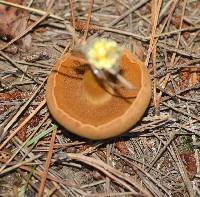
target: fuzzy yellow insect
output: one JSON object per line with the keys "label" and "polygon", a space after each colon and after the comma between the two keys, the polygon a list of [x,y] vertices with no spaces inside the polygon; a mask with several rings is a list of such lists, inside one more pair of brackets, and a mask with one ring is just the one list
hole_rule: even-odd
{"label": "fuzzy yellow insect", "polygon": [[86,53],[86,57],[89,63],[94,66],[98,69],[106,69],[104,70],[110,69],[116,66],[120,56],[120,48],[115,41],[110,40],[106,39],[98,39],[94,41],[93,41],[85,52]]}

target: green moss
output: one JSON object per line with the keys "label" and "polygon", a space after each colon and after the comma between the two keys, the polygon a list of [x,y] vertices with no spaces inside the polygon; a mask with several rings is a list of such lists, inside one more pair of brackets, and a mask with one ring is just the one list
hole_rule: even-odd
{"label": "green moss", "polygon": [[193,151],[194,150],[193,147],[192,137],[188,136],[183,136],[183,142],[184,148],[188,151]]}

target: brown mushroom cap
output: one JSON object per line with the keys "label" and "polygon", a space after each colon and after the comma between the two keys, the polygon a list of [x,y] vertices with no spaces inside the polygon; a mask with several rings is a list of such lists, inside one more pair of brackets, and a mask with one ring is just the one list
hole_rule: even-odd
{"label": "brown mushroom cap", "polygon": [[131,128],[142,116],[148,106],[151,96],[151,83],[147,69],[144,64],[128,51],[124,49],[120,61],[121,75],[129,81],[137,89],[131,90],[121,88],[116,92],[106,86],[102,86],[93,75],[90,70],[85,70],[84,66],[87,62],[82,58],[80,58],[71,54],[68,54],[58,61],[49,77],[47,85],[47,103],[50,111],[54,118],[64,127],[73,133],[86,138],[93,139],[104,139],[119,135]]}

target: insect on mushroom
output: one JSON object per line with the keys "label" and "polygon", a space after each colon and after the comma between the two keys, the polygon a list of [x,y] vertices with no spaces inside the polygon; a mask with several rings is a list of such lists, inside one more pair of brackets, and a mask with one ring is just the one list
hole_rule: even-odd
{"label": "insect on mushroom", "polygon": [[121,57],[122,48],[118,46],[116,42],[112,40],[102,38],[100,39],[96,39],[88,43],[84,43],[82,47],[81,46],[81,51],[87,60],[94,75],[98,78],[105,81],[106,82],[113,88],[117,88],[117,84],[110,80],[109,75],[111,75],[115,77],[125,88],[132,89],[134,88],[132,84],[125,79],[125,78],[121,76],[120,72],[119,63],[120,55]]}
{"label": "insect on mushroom", "polygon": [[125,88],[130,89],[134,89],[135,87],[128,81],[123,77],[122,77],[120,73],[119,60],[121,56],[123,49],[122,47],[118,46],[118,44],[114,41],[109,39],[101,38],[95,39],[89,42],[85,41],[84,43],[80,44],[80,43],[74,29],[71,26],[67,25],[67,28],[73,37],[75,42],[77,43],[77,46],[71,51],[77,53],[75,52],[81,53],[88,62],[91,69],[93,73],[97,78],[106,82],[114,89],[118,87],[118,84],[117,84],[110,80],[109,75],[110,75],[118,80]]}
{"label": "insect on mushroom", "polygon": [[108,76],[108,74],[109,74],[115,77],[124,87],[129,89],[133,89],[133,85],[120,75],[119,61],[121,54],[122,50],[121,46],[120,48],[115,41],[102,38],[101,39],[97,39],[89,43],[84,44],[82,48],[82,51],[86,58],[94,75],[100,79],[101,79],[107,82],[112,88],[116,88],[116,84],[111,81]]}

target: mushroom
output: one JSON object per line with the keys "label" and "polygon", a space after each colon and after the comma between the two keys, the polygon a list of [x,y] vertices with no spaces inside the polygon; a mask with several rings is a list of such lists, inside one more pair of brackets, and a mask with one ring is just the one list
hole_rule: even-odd
{"label": "mushroom", "polygon": [[151,96],[151,83],[147,68],[144,65],[138,58],[126,49],[123,49],[119,60],[120,70],[120,74],[133,85],[134,89],[127,89],[122,87],[114,88],[111,87],[104,81],[99,80],[87,66],[88,62],[83,56],[71,53],[69,53],[59,60],[54,67],[53,71],[48,78],[46,95],[48,107],[52,115],[56,121],[69,131],[77,135],[94,140],[110,138],[124,133],[140,120],[149,104]]}

